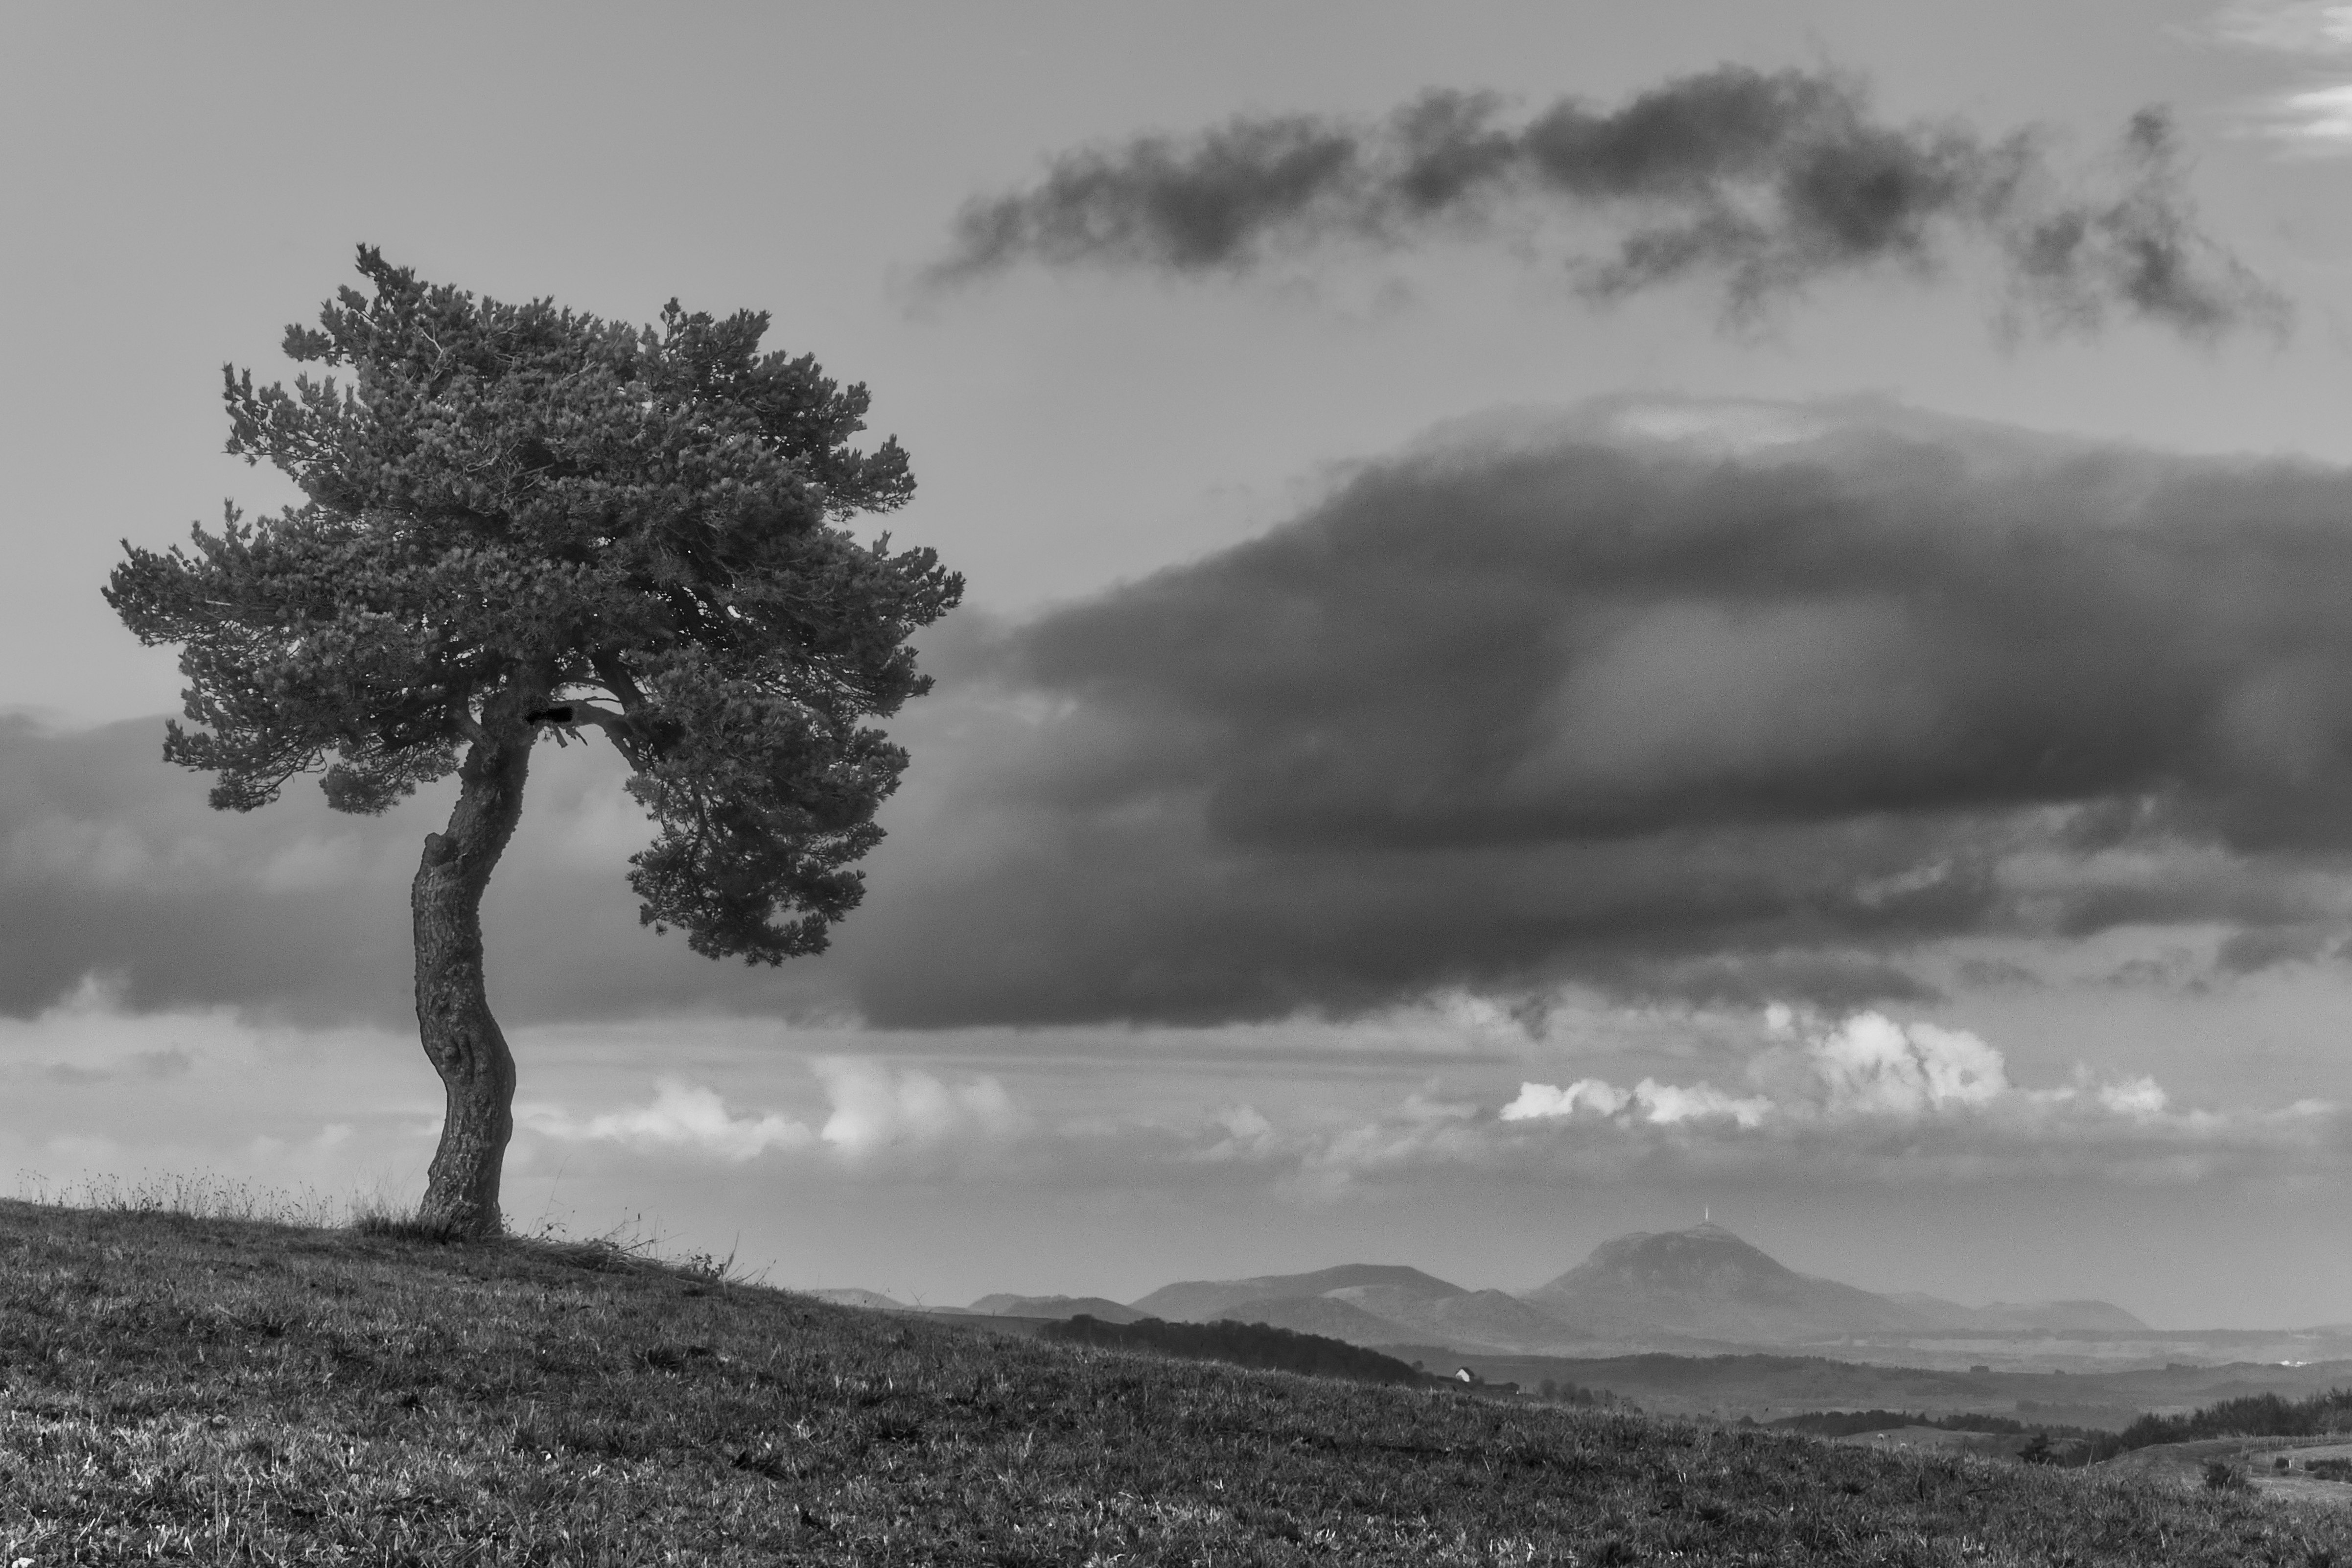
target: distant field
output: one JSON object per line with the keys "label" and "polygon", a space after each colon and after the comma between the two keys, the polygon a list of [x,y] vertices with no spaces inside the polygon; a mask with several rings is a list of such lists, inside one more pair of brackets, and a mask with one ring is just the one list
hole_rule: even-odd
{"label": "distant field", "polygon": [[2014,1415],[2030,1422],[2119,1430],[2144,1412],[2172,1413],[2249,1394],[2275,1393],[2293,1398],[2352,1385],[2352,1361],[2293,1367],[2251,1364],[2163,1367],[2088,1374],[2006,1372],[1972,1373],[1851,1363],[1821,1357],[1748,1353],[1707,1357],[1654,1354],[1597,1359],[1470,1355],[1423,1346],[1384,1346],[1387,1353],[1410,1360],[1448,1358],[1489,1378],[1535,1388],[1544,1380],[1609,1389],[1653,1412],[1764,1421],[1804,1411],[1883,1407],[1937,1415],[1963,1413]]}
{"label": "distant field", "polygon": [[2129,1452],[2106,1462],[2105,1468],[2184,1489],[2205,1488],[2212,1467],[2218,1463],[2240,1473],[2252,1489],[2267,1497],[2352,1510],[2352,1479],[2315,1476],[2310,1466],[2333,1461],[2352,1476],[2352,1444],[2338,1436],[2332,1439],[2224,1437],[2157,1446]]}
{"label": "distant field", "polygon": [[1605,1564],[1655,1561],[1763,1564],[2311,1564],[2352,1562],[2352,1514],[2262,1496],[1930,1452],[1879,1452],[1773,1433],[1332,1382],[1074,1347],[842,1307],[633,1259],[608,1247],[437,1244],[339,1231],[0,1204],[0,1561],[34,1563],[709,1564]]}

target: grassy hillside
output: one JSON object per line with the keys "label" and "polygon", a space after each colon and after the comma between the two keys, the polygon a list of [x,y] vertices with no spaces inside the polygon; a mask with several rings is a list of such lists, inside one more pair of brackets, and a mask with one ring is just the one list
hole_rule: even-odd
{"label": "grassy hillside", "polygon": [[2352,1564],[2352,1514],[1947,1456],[1869,1453],[1799,1437],[1333,1383],[991,1336],[648,1267],[603,1247],[449,1246],[337,1231],[0,1203],[0,1563],[1601,1563],[1674,1560],[1750,1563]]}

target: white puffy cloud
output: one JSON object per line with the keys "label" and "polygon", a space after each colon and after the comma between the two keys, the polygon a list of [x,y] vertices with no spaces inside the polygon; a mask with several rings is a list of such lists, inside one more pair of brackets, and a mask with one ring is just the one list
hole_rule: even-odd
{"label": "white puffy cloud", "polygon": [[[2100,1083],[2080,1069],[2072,1080],[2048,1089],[2024,1089],[2011,1083],[2003,1054],[1975,1034],[1924,1022],[1898,1023],[1883,1013],[1866,1010],[1811,1032],[1795,1052],[1803,1070],[1792,1074],[1790,1050],[1781,1047],[1759,1054],[1748,1066],[1751,1079],[1776,1086],[1778,1093],[1737,1097],[1704,1080],[1685,1087],[1645,1078],[1628,1089],[1591,1077],[1560,1087],[1528,1080],[1496,1115],[1501,1122],[1570,1119],[1584,1111],[1592,1119],[1659,1125],[1720,1120],[1750,1131],[1772,1121],[1909,1121],[1931,1118],[2070,1111],[2147,1121],[2169,1114],[2168,1093],[2149,1076]],[[1783,1004],[1767,1008],[1766,1034],[1776,1040],[1799,1038],[1797,1015]]]}
{"label": "white puffy cloud", "polygon": [[1620,1116],[1658,1125],[1725,1118],[1745,1127],[1758,1126],[1773,1108],[1769,1100],[1760,1097],[1737,1098],[1704,1081],[1689,1086],[1666,1085],[1646,1077],[1631,1089],[1618,1089],[1601,1079],[1588,1078],[1562,1088],[1532,1082],[1523,1082],[1518,1097],[1501,1110],[1498,1119],[1508,1121],[1570,1117],[1580,1109],[1604,1118]]}
{"label": "white puffy cloud", "polygon": [[2124,1116],[2154,1117],[2161,1114],[2168,1109],[2168,1093],[2150,1077],[2141,1076],[2127,1080],[2099,1086],[2096,1092],[2101,1104],[2109,1111]]}
{"label": "white puffy cloud", "polygon": [[1825,1108],[1833,1113],[1881,1113],[1906,1115],[1988,1104],[2010,1089],[2002,1055],[1974,1035],[1922,1023],[1900,1026],[1880,1013],[1869,1012],[1854,1015],[1835,1030],[1811,1043],[1810,1051],[1825,1092]]}
{"label": "white puffy cloud", "polygon": [[898,1068],[866,1058],[824,1058],[812,1064],[834,1106],[820,1132],[823,1142],[845,1158],[861,1161],[892,1151],[928,1150],[966,1141],[995,1142],[1020,1132],[1024,1121],[1000,1082],[984,1075],[953,1086],[921,1069]]}
{"label": "white puffy cloud", "polygon": [[1189,1154],[1193,1161],[1205,1163],[1236,1163],[1263,1159],[1279,1151],[1278,1134],[1272,1121],[1252,1105],[1244,1103],[1223,1107],[1213,1114],[1212,1121],[1225,1134],[1204,1147],[1194,1148]]}
{"label": "white puffy cloud", "polygon": [[609,1141],[639,1147],[690,1150],[737,1161],[750,1160],[772,1149],[803,1150],[813,1145],[815,1137],[804,1123],[773,1113],[757,1117],[730,1114],[719,1092],[674,1077],[658,1079],[653,1100],[646,1106],[576,1120],[552,1107],[535,1106],[519,1109],[518,1120],[533,1131],[549,1138],[570,1141]]}
{"label": "white puffy cloud", "polygon": [[733,1112],[719,1091],[671,1075],[657,1079],[652,1101],[643,1106],[583,1117],[546,1104],[518,1107],[518,1121],[530,1131],[557,1142],[611,1142],[645,1150],[677,1150],[743,1162],[769,1152],[829,1155],[845,1163],[864,1163],[893,1154],[937,1151],[949,1146],[1001,1142],[1023,1131],[1026,1122],[999,1081],[984,1076],[951,1084],[930,1073],[861,1058],[826,1057],[810,1062],[830,1106],[819,1127],[776,1111],[755,1114]]}

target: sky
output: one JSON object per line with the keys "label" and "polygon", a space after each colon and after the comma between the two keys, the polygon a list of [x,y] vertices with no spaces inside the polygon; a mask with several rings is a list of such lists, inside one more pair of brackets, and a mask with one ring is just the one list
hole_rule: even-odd
{"label": "sky", "polygon": [[180,687],[172,650],[141,648],[97,593],[125,542],[159,549],[230,499],[265,511],[296,492],[223,453],[220,365],[288,376],[278,340],[346,281],[362,242],[436,281],[645,321],[665,305],[771,312],[770,341],[872,391],[871,436],[902,440],[920,489],[890,528],[965,574],[965,605],[919,640],[938,687],[890,724],[914,761],[832,951],[772,970],[711,963],[639,926],[625,862],[651,836],[608,750],[547,746],[486,907],[492,998],[521,1064],[509,1220],[729,1255],[785,1285],[866,1287],[938,1305],[1000,1290],[1135,1297],[1171,1280],[1403,1261],[1471,1287],[1538,1285],[1612,1235],[1716,1219],[1802,1271],[1974,1302],[2101,1296],[2168,1326],[2352,1321],[2352,5],[2184,0],[1289,4],[399,7],[13,5],[0,19],[0,267],[13,363],[0,387],[0,1163],[23,1192],[189,1172],[334,1199],[419,1193],[441,1106],[410,1012],[404,886],[451,786],[375,818],[337,816],[310,788],[236,816],[158,753]]}

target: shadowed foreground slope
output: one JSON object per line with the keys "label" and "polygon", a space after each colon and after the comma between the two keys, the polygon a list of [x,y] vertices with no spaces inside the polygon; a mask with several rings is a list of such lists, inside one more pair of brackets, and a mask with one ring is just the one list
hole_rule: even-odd
{"label": "shadowed foreground slope", "polygon": [[1796,1438],[1337,1383],[998,1338],[640,1265],[605,1250],[492,1243],[446,1247],[341,1232],[0,1204],[0,1561],[264,1563],[1376,1563],[1635,1562],[1671,1554],[1747,1563],[2352,1563],[2352,1518],[1947,1456],[1876,1455]]}

